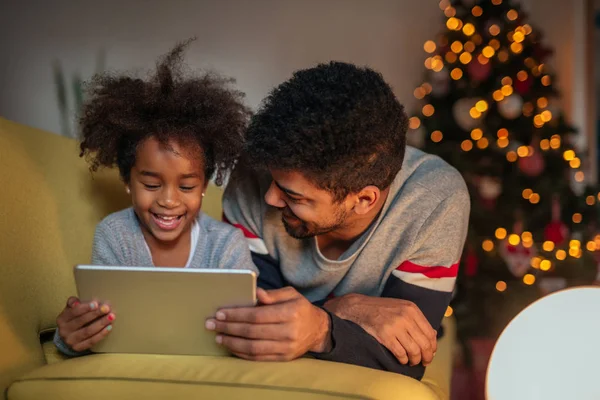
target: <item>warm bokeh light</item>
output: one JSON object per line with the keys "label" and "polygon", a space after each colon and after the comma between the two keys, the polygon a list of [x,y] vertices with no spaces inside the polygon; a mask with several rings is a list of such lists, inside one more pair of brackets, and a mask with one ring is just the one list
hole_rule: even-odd
{"label": "warm bokeh light", "polygon": [[590,195],[586,197],[586,204],[590,206],[594,205],[596,200],[595,197]]}
{"label": "warm bokeh light", "polygon": [[551,79],[549,75],[546,75],[542,77],[541,81],[543,86],[549,86],[551,83]]}
{"label": "warm bokeh light", "polygon": [[511,51],[516,54],[520,54],[521,53],[523,49],[523,45],[522,44],[517,42],[513,42],[510,46]]}
{"label": "warm bokeh light", "polygon": [[528,76],[527,72],[523,70],[522,70],[517,73],[517,78],[519,81],[523,81],[527,80]]}
{"label": "warm bokeh light", "polygon": [[555,255],[558,260],[562,261],[566,259],[566,251],[561,249],[556,252],[556,255]]}
{"label": "warm bokeh light", "polygon": [[[543,260],[540,264],[540,268],[539,269],[543,271],[548,271],[551,269],[552,265],[551,261],[547,260]],[[566,252],[565,254],[565,259],[566,257]],[[561,250],[563,253],[565,252]],[[557,257],[558,259],[558,256]],[[563,259],[564,261],[564,258]]]}
{"label": "warm bokeh light", "polygon": [[480,149],[484,149],[488,147],[489,145],[489,140],[486,138],[481,138],[481,139],[477,141],[477,147]]}
{"label": "warm bokeh light", "polygon": [[459,57],[460,62],[466,65],[467,64],[472,60],[472,56],[471,54],[467,52],[463,52]]}
{"label": "warm bokeh light", "polygon": [[455,68],[451,71],[451,75],[452,79],[457,80],[461,79],[463,75],[463,71],[459,68]]}
{"label": "warm bokeh light", "polygon": [[482,244],[482,247],[484,251],[489,252],[493,250],[494,249],[494,245],[493,241],[489,240],[484,240]]}
{"label": "warm bokeh light", "polygon": [[538,204],[540,201],[540,195],[538,193],[534,193],[530,196],[529,200],[531,204]]}
{"label": "warm bokeh light", "polygon": [[498,281],[496,284],[496,290],[500,292],[504,292],[507,288],[507,286],[506,282],[502,281]]}
{"label": "warm bokeh light", "polygon": [[540,257],[533,257],[530,262],[530,266],[535,269],[539,269],[540,265],[540,264],[542,260]]}
{"label": "warm bokeh light", "polygon": [[485,57],[490,58],[494,56],[495,52],[494,48],[490,46],[486,46],[482,51],[482,53]]}
{"label": "warm bokeh light", "polygon": [[523,282],[527,285],[533,285],[535,282],[535,276],[531,274],[527,274],[523,276]]}
{"label": "warm bokeh light", "polygon": [[552,119],[552,115],[551,111],[547,110],[545,110],[540,114],[542,119],[544,122],[548,122]]}
{"label": "warm bokeh light", "polygon": [[472,15],[476,17],[478,17],[482,15],[483,13],[483,11],[481,7],[479,6],[474,6],[472,10]]}
{"label": "warm bokeh light", "polygon": [[577,224],[581,223],[582,221],[582,214],[578,213],[574,213],[572,217],[572,221]]}
{"label": "warm bokeh light", "polygon": [[475,28],[473,24],[469,23],[468,23],[463,26],[463,33],[467,36],[472,36],[475,32]]}
{"label": "warm bokeh light", "polygon": [[446,25],[451,31],[455,31],[459,29],[460,23],[460,21],[456,18],[452,17],[447,19],[449,20],[447,22],[446,20]]}
{"label": "warm bokeh light", "polygon": [[424,50],[428,53],[433,53],[436,49],[436,43],[431,40],[429,40],[424,43]]}
{"label": "warm bokeh light", "polygon": [[518,17],[518,12],[516,10],[512,9],[507,12],[507,18],[512,21],[516,20]]}
{"label": "warm bokeh light", "polygon": [[519,31],[515,31],[515,32],[513,35],[513,41],[519,43],[523,42],[525,38],[525,34]]}
{"label": "warm bokeh light", "polygon": [[499,138],[507,138],[509,134],[508,130],[505,128],[500,128],[497,132],[498,139]]}
{"label": "warm bokeh light", "polygon": [[548,99],[545,97],[540,97],[537,101],[537,106],[540,108],[546,108],[548,105]]}
{"label": "warm bokeh light", "polygon": [[497,141],[497,146],[500,148],[504,148],[508,147],[509,143],[509,140],[506,138],[499,138]]}
{"label": "warm bokeh light", "polygon": [[513,246],[518,246],[521,241],[520,236],[516,234],[511,234],[510,236],[509,234],[508,240],[509,244]]}
{"label": "warm bokeh light", "polygon": [[545,151],[549,150],[550,148],[550,141],[548,139],[544,139],[540,141],[540,148]]}
{"label": "warm bokeh light", "polygon": [[463,49],[463,45],[459,40],[455,41],[451,44],[451,50],[455,53],[460,53]]}
{"label": "warm bokeh light", "polygon": [[504,99],[505,96],[503,95],[501,90],[497,90],[493,92],[493,99],[498,102]]}
{"label": "warm bokeh light", "polygon": [[495,237],[500,240],[502,240],[506,238],[507,234],[507,232],[505,228],[499,227],[501,228],[497,228],[495,232]]}
{"label": "warm bokeh light", "polygon": [[512,85],[513,81],[511,77],[507,76],[503,77],[505,78],[502,78],[501,82],[503,86],[508,85]]}
{"label": "warm bokeh light", "polygon": [[493,36],[497,36],[500,32],[500,28],[498,25],[494,24],[492,24],[489,28],[489,33]]}
{"label": "warm bokeh light", "polygon": [[579,170],[576,174],[575,172],[574,178],[576,182],[583,182],[585,178],[584,172],[580,171]]}
{"label": "warm bokeh light", "polygon": [[506,96],[510,96],[513,92],[513,87],[509,85],[504,85],[501,90],[503,95]]}
{"label": "warm bokeh light", "polygon": [[487,111],[488,107],[488,105],[486,101],[484,100],[480,100],[476,103],[475,107],[478,111],[483,112]]}
{"label": "warm bokeh light", "polygon": [[490,39],[489,46],[491,46],[496,52],[500,47],[500,42],[496,39],[492,39],[491,41]]}
{"label": "warm bokeh light", "polygon": [[516,162],[518,158],[517,153],[513,151],[509,151],[508,153],[507,151],[506,157],[509,162]]}
{"label": "warm bokeh light", "polygon": [[529,150],[527,146],[520,146],[519,148],[518,146],[517,152],[518,156],[524,158],[522,157],[527,157],[529,154]]}
{"label": "warm bokeh light", "polygon": [[424,116],[429,117],[433,115],[435,111],[434,107],[430,104],[428,104],[424,106],[423,105],[422,112]]}
{"label": "warm bokeh light", "polygon": [[419,118],[415,116],[414,116],[409,119],[409,128],[411,129],[415,129],[419,128],[421,123]]}
{"label": "warm bokeh light", "polygon": [[528,231],[526,231],[521,234],[521,237],[523,241],[532,241],[533,239],[532,233]]}
{"label": "warm bokeh light", "polygon": [[464,140],[461,144],[461,149],[464,151],[469,151],[473,149],[473,142],[469,140]]}
{"label": "warm bokeh light", "polygon": [[479,111],[474,107],[470,109],[470,116],[474,119],[480,118],[481,116],[481,112]]}
{"label": "warm bokeh light", "polygon": [[527,200],[530,198],[533,193],[534,193],[532,189],[526,188],[528,189],[524,189],[522,193],[522,197]]}
{"label": "warm bokeh light", "polygon": [[593,241],[588,241],[586,245],[586,249],[591,252],[595,251],[597,250],[597,246],[595,242]]}
{"label": "warm bokeh light", "polygon": [[573,160],[576,156],[575,152],[572,150],[567,150],[563,153],[563,157],[565,161],[569,161]]}
{"label": "warm bokeh light", "polygon": [[442,141],[443,137],[443,135],[441,131],[440,130],[436,130],[432,132],[430,137],[433,142],[438,143]]}
{"label": "warm bokeh light", "polygon": [[581,165],[581,160],[577,157],[576,157],[569,162],[571,168],[576,169],[580,167]]}
{"label": "warm bokeh light", "polygon": [[416,99],[423,99],[426,94],[427,94],[425,90],[421,87],[417,87],[414,91],[413,93]]}
{"label": "warm bokeh light", "polygon": [[444,315],[445,317],[449,317],[453,315],[453,308],[450,306],[448,306],[446,311]]}
{"label": "warm bokeh light", "polygon": [[481,129],[477,128],[476,128],[471,131],[471,138],[476,141],[482,138],[483,136],[483,132]]}
{"label": "warm bokeh light", "polygon": [[554,242],[550,241],[545,241],[542,246],[542,249],[547,252],[550,252],[554,250],[555,246]]}

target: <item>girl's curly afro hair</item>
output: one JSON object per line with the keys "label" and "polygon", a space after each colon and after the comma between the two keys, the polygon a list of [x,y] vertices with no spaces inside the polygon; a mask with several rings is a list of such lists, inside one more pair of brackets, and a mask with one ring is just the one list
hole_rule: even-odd
{"label": "girl's curly afro hair", "polygon": [[137,146],[150,137],[154,137],[165,146],[172,140],[198,154],[204,162],[205,175],[207,179],[214,177],[216,185],[221,185],[226,175],[233,167],[244,143],[244,134],[251,112],[242,102],[244,94],[229,87],[235,81],[211,73],[189,76],[183,73],[183,53],[191,39],[178,45],[158,61],[155,73],[146,80],[127,75],[107,73],[94,76],[88,84],[89,101],[85,104],[80,119],[81,134],[80,155],[89,159],[91,172],[101,167],[118,167],[123,181],[129,182],[131,169],[135,164]]}

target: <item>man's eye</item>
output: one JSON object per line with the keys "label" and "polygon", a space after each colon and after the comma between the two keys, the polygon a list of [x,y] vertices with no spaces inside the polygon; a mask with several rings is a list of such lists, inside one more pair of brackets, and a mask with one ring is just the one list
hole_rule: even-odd
{"label": "man's eye", "polygon": [[159,188],[161,186],[159,185],[153,185],[147,184],[143,184],[145,188],[151,190],[155,190]]}

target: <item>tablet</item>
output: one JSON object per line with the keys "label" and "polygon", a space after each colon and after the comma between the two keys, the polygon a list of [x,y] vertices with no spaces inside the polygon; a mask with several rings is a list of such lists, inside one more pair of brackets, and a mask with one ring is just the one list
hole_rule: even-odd
{"label": "tablet", "polygon": [[111,333],[91,349],[95,352],[194,355],[228,355],[227,350],[215,343],[215,333],[205,330],[205,320],[214,316],[218,309],[228,307],[254,306],[256,302],[256,274],[250,270],[238,270],[146,267],[97,266],[77,265],[74,272],[80,301],[94,301],[109,304],[116,316]]}

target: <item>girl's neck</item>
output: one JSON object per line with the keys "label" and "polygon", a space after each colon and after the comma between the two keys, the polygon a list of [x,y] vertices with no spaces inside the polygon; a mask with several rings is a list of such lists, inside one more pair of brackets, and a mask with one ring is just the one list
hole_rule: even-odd
{"label": "girl's neck", "polygon": [[191,251],[191,228],[183,232],[176,240],[168,242],[159,241],[155,237],[145,230],[143,229],[143,235],[151,254],[153,264],[158,267],[185,267]]}

